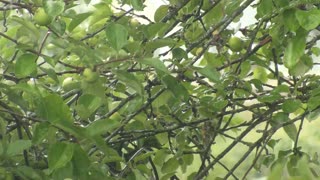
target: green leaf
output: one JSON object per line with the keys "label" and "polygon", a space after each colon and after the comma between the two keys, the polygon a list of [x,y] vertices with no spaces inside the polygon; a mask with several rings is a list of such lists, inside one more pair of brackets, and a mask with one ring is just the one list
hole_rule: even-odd
{"label": "green leaf", "polygon": [[53,70],[55,69],[47,68],[40,67],[40,69],[48,75],[48,77],[52,78],[54,81],[58,83],[59,81],[58,77],[55,71]]}
{"label": "green leaf", "polygon": [[174,157],[171,158],[164,163],[161,169],[161,172],[165,174],[174,172],[178,169],[179,165],[179,161]]}
{"label": "green leaf", "polygon": [[290,155],[288,158],[289,160],[286,165],[287,165],[287,169],[290,176],[297,176],[298,174],[297,163],[300,158],[300,156],[293,154],[294,155]]}
{"label": "green leaf", "polygon": [[167,74],[171,73],[167,70],[169,69],[164,65],[163,61],[162,61],[158,58],[145,58],[145,59],[138,61],[144,64],[148,65],[155,68],[157,70],[165,73]]}
{"label": "green leaf", "polygon": [[36,170],[31,167],[25,166],[18,166],[16,170],[16,174],[21,178],[26,179],[41,180],[44,178],[40,175],[39,171]]}
{"label": "green leaf", "polygon": [[18,166],[16,170],[18,175],[21,177],[25,178],[26,179],[38,180],[42,180],[43,178],[36,170],[30,167],[26,166]]}
{"label": "green leaf", "polygon": [[213,104],[211,104],[213,109],[217,111],[218,112],[220,111],[228,105],[228,100],[217,99],[213,102],[210,102]]}
{"label": "green leaf", "polygon": [[131,114],[132,113],[136,112],[144,103],[144,97],[142,96],[136,96],[136,97],[132,99],[128,105],[126,107],[125,113]]}
{"label": "green leaf", "polygon": [[72,159],[74,150],[74,145],[69,143],[64,143],[58,142],[54,144],[53,144],[49,147],[48,154],[48,160],[49,168],[50,170],[54,170],[60,168],[64,166]]}
{"label": "green leaf", "polygon": [[167,15],[169,7],[168,5],[162,5],[155,11],[154,18],[155,22],[159,22]]}
{"label": "green leaf", "polygon": [[50,17],[55,17],[59,15],[64,11],[64,7],[65,5],[63,1],[61,0],[51,1],[53,0],[47,0],[49,1],[44,1],[44,7],[46,14],[47,12]]}
{"label": "green leaf", "polygon": [[[217,6],[210,10],[207,14],[203,19],[206,24],[213,24],[217,23],[224,17],[226,13],[230,14],[233,13],[226,8],[225,10],[225,6],[224,3],[218,3]],[[231,8],[232,4],[236,1],[234,1],[230,3],[228,7]],[[235,4],[238,4],[237,1]]]}
{"label": "green leaf", "polygon": [[146,160],[145,159],[150,157],[156,153],[154,152],[147,152],[145,153],[137,156],[133,159],[137,162],[142,160]]}
{"label": "green leaf", "polygon": [[288,44],[285,50],[284,55],[284,62],[285,66],[289,69],[291,69],[299,62],[301,57],[304,53],[306,45],[306,37],[307,33],[304,31],[300,29],[294,37],[290,39]]}
{"label": "green leaf", "polygon": [[263,86],[261,85],[263,85],[261,81],[257,79],[254,79],[250,80],[250,81],[259,92],[263,91]]}
{"label": "green leaf", "polygon": [[310,88],[312,88],[311,93],[310,94],[312,98],[320,95],[320,86],[318,86],[318,82],[320,81],[314,81],[316,82],[311,82],[310,85],[311,85]]}
{"label": "green leaf", "polygon": [[94,136],[104,134],[111,131],[112,130],[120,126],[121,124],[119,120],[115,119],[100,119],[102,120],[97,120],[92,123],[86,128],[86,132],[87,132],[89,136],[94,137]]}
{"label": "green leaf", "polygon": [[57,61],[57,59],[47,56],[43,56],[43,59],[49,64],[53,67],[56,65]]}
{"label": "green leaf", "polygon": [[278,160],[274,163],[283,163],[286,158],[288,155],[292,154],[293,150],[292,149],[288,149],[286,150],[280,150],[278,153]]}
{"label": "green leaf", "polygon": [[313,61],[311,57],[307,55],[303,55],[300,59],[298,63],[292,67],[289,71],[290,75],[297,76],[301,76],[308,72],[308,71],[312,69],[313,65]]}
{"label": "green leaf", "polygon": [[307,104],[308,109],[311,111],[319,107],[320,105],[320,96],[315,96],[311,97],[308,101]]}
{"label": "green leaf", "polygon": [[313,121],[314,120],[318,119],[318,118],[320,114],[320,108],[318,109],[316,109],[308,113],[306,117],[309,122]]}
{"label": "green leaf", "polygon": [[[102,149],[100,145],[100,147],[103,151],[105,154],[105,156],[102,161],[103,163],[114,162],[121,162],[122,160],[121,156],[119,156],[118,152],[112,148],[109,147],[105,145],[102,146],[104,146]],[[101,143],[102,143],[106,144],[105,143],[102,138],[98,137],[102,140]]]}
{"label": "green leaf", "polygon": [[188,165],[192,165],[193,161],[194,163],[194,158],[193,154],[185,154],[187,155],[183,155],[183,157],[182,157],[185,164]]}
{"label": "green leaf", "polygon": [[220,73],[215,69],[217,68],[212,67],[207,65],[206,67],[202,68],[198,68],[194,67],[194,69],[204,76],[207,77],[210,81],[215,82],[215,83],[220,82]]}
{"label": "green leaf", "polygon": [[257,98],[260,102],[265,102],[272,103],[282,98],[282,96],[280,94],[276,93],[271,93],[270,95],[266,95],[260,96]]}
{"label": "green leaf", "polygon": [[19,154],[22,154],[23,150],[25,150],[31,147],[32,144],[30,140],[17,140],[13,142],[8,145],[7,154],[7,155],[11,157]]}
{"label": "green leaf", "polygon": [[277,139],[272,139],[268,141],[267,145],[273,149],[274,149],[275,146],[279,143],[280,139],[275,140]]}
{"label": "green leaf", "polygon": [[311,170],[309,165],[309,161],[307,157],[308,156],[304,156],[301,158],[300,159],[297,164],[298,164],[297,167],[299,174],[299,175],[305,179],[315,179],[315,177]]}
{"label": "green leaf", "polygon": [[281,112],[276,113],[272,118],[271,123],[272,126],[282,126],[282,124],[289,121],[290,120],[289,118],[289,114],[287,113]]}
{"label": "green leaf", "polygon": [[276,164],[275,164],[270,173],[268,176],[268,179],[266,180],[271,180],[278,179],[278,178],[283,176],[283,172],[284,166],[282,163],[278,163]]}
{"label": "green leaf", "polygon": [[294,9],[288,9],[290,10],[285,10],[282,15],[285,20],[283,22],[284,24],[290,31],[295,32],[300,26],[298,21],[296,17],[296,10]]}
{"label": "green leaf", "polygon": [[37,28],[34,24],[35,23],[31,23],[31,22],[17,16],[12,16],[11,19],[16,22],[17,22],[23,26],[24,30],[28,30],[26,31],[31,34],[34,38],[38,39],[40,36],[39,30]]}
{"label": "green leaf", "polygon": [[34,144],[38,144],[40,143],[47,137],[49,129],[49,124],[45,122],[41,123],[40,123],[36,125],[33,135],[32,139],[32,143]]}
{"label": "green leaf", "polygon": [[66,132],[69,133],[77,138],[81,139],[86,138],[86,136],[85,129],[83,127],[79,127],[73,124],[73,122],[69,121],[59,121],[57,122],[53,122],[53,123],[56,127],[61,129]]}
{"label": "green leaf", "polygon": [[64,20],[60,19],[59,19],[55,21],[53,21],[50,25],[50,27],[53,31],[61,36],[63,36],[66,30],[66,24]]}
{"label": "green leaf", "polygon": [[80,145],[76,144],[74,146],[74,151],[72,159],[73,168],[74,170],[74,176],[80,179],[89,179],[85,177],[88,175],[88,169],[90,165],[90,161],[86,152],[82,149]]}
{"label": "green leaf", "polygon": [[73,169],[72,164],[73,163],[69,162],[67,164],[60,168],[58,168],[54,170],[52,175],[52,179],[64,179],[62,180],[68,179],[73,176]]}
{"label": "green leaf", "polygon": [[40,117],[41,117],[45,120],[47,120],[52,123],[56,123],[60,121],[72,121],[71,114],[70,110],[69,112],[69,107],[65,104],[60,96],[55,94],[51,94],[45,97],[39,102],[37,110]]}
{"label": "green leaf", "polygon": [[273,0],[264,0],[260,1],[260,2],[257,8],[257,17],[259,17],[259,18],[271,13],[272,12],[274,8],[273,4]]}
{"label": "green leaf", "polygon": [[146,51],[151,52],[155,51],[155,50],[160,48],[163,47],[169,46],[169,47],[173,46],[178,43],[174,40],[170,38],[164,38],[162,39],[158,39],[151,41],[147,43],[146,44]]}
{"label": "green leaf", "polygon": [[15,73],[17,77],[25,77],[30,75],[37,70],[37,67],[36,62],[37,56],[33,54],[28,54],[28,53],[20,56],[17,60],[15,66]]}
{"label": "green leaf", "polygon": [[[272,44],[278,45],[279,46],[283,46],[283,42],[284,38],[283,38],[286,34],[287,32],[283,24],[281,23],[277,23],[275,24],[270,28],[269,33],[270,31],[270,35],[272,38]],[[271,53],[266,50],[271,48],[264,48],[262,49],[264,53],[265,54],[269,56],[270,54]]]}
{"label": "green leaf", "polygon": [[142,11],[144,8],[143,1],[141,0],[131,0],[131,4],[135,10],[140,11]]}
{"label": "green leaf", "polygon": [[99,97],[103,99],[105,96],[105,87],[103,86],[105,81],[103,78],[98,78],[98,80],[94,82],[88,82],[83,79],[82,78],[81,87],[82,88],[84,93],[87,94],[91,94]]}
{"label": "green leaf", "polygon": [[290,87],[284,84],[280,85],[279,85],[271,91],[274,93],[289,93],[290,91]]}
{"label": "green leaf", "polygon": [[249,61],[243,61],[245,62],[241,63],[241,67],[240,65],[241,71],[239,75],[240,78],[245,78],[250,71],[251,69],[251,65]]}
{"label": "green leaf", "polygon": [[189,96],[189,94],[186,88],[173,77],[174,76],[168,75],[166,75],[161,78],[163,79],[161,79],[166,88],[168,88],[173,94],[176,98],[180,98],[184,100],[188,100]]}
{"label": "green leaf", "polygon": [[181,48],[176,48],[172,50],[172,58],[175,59],[188,59],[188,55],[187,55],[186,51]]}
{"label": "green leaf", "polygon": [[91,26],[99,22],[99,23],[103,20],[110,17],[112,14],[113,16],[113,9],[112,11],[109,5],[110,4],[105,1],[101,1],[101,2],[94,5],[95,10],[94,8],[93,14],[90,18],[90,22],[89,25]]}
{"label": "green leaf", "polygon": [[141,83],[134,75],[123,70],[112,71],[117,77],[118,79],[128,86],[135,90],[138,94],[142,95],[144,93],[144,89]]}
{"label": "green leaf", "polygon": [[[153,107],[158,108],[168,103],[168,102],[172,97],[173,99],[173,95],[170,91],[166,91],[164,92],[157,98],[152,102]],[[157,90],[159,90],[158,88]]]}
{"label": "green leaf", "polygon": [[90,94],[83,94],[79,99],[76,107],[75,108],[77,111],[79,116],[84,119],[88,118],[93,113],[99,108],[102,104],[101,98],[98,97]]}
{"label": "green leaf", "polygon": [[167,156],[169,155],[167,150],[165,149],[161,149],[155,152],[155,156],[153,160],[155,164],[161,167],[163,167],[163,163],[165,162]]}
{"label": "green leaf", "polygon": [[316,57],[320,56],[320,48],[318,47],[312,47],[311,50],[313,55],[317,56]]}
{"label": "green leaf", "polygon": [[274,5],[276,8],[287,7],[291,0],[283,0],[279,1],[273,1]]}
{"label": "green leaf", "polygon": [[111,23],[106,29],[106,35],[109,42],[111,46],[112,47],[116,50],[118,51],[124,46],[127,44],[128,34],[128,30],[123,26],[119,24],[113,23]]}
{"label": "green leaf", "polygon": [[282,105],[282,110],[287,113],[291,113],[296,111],[302,104],[300,100],[290,99],[288,100],[286,100]]}
{"label": "green leaf", "polygon": [[283,128],[286,133],[291,140],[294,141],[296,140],[297,133],[297,129],[295,125],[294,124],[290,124],[283,127]]}
{"label": "green leaf", "polygon": [[71,31],[75,28],[85,20],[91,15],[92,15],[92,12],[86,12],[88,13],[77,14],[77,16],[73,17],[71,22],[70,23],[68,27],[68,31],[71,32],[73,32]]}
{"label": "green leaf", "polygon": [[299,23],[304,29],[308,31],[314,29],[320,24],[320,20],[319,18],[320,14],[320,10],[315,8],[312,9],[307,11],[303,10],[297,10],[296,12],[296,16]]}

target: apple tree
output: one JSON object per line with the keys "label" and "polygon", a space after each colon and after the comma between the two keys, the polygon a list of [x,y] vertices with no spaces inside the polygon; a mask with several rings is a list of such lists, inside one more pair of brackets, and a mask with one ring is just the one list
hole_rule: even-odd
{"label": "apple tree", "polygon": [[[317,119],[320,113],[320,76],[310,70],[318,68],[320,51],[318,46],[320,23],[320,0],[164,0],[149,16],[143,13],[149,8],[144,0],[55,0],[0,0],[0,179],[197,179],[242,179],[268,175],[270,179],[302,177],[306,179],[320,178],[320,169],[317,153],[306,152],[302,144],[301,134],[305,125]],[[283,131],[289,140],[290,148],[279,148],[278,144],[284,142],[274,135]],[[248,17],[248,9],[254,13],[249,14],[254,21],[248,25],[241,25]]]}

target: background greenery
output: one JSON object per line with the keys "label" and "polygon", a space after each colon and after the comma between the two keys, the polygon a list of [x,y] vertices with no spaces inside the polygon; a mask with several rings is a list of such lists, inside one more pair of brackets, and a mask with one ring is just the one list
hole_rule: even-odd
{"label": "background greenery", "polygon": [[[1,68],[0,93],[0,179],[215,179],[240,179],[265,177],[271,179],[317,179],[320,175],[317,150],[319,146],[318,118],[320,101],[319,75],[311,73],[311,68],[317,68],[320,50],[317,46],[320,20],[320,2],[316,0],[256,0],[169,0],[154,11],[152,18],[140,14],[145,10],[144,0],[61,1],[39,0],[20,0],[14,1],[0,0],[0,64]],[[237,28],[230,27],[232,23],[241,21],[244,11],[249,8],[257,11],[254,24]]]}

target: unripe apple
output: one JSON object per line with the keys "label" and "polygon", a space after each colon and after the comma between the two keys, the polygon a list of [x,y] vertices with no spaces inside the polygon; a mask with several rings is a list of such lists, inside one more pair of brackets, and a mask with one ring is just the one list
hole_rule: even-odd
{"label": "unripe apple", "polygon": [[80,87],[80,83],[72,78],[73,77],[68,77],[64,79],[62,83],[62,87],[64,91],[70,91],[74,89],[78,89]]}
{"label": "unripe apple", "polygon": [[257,66],[253,71],[253,76],[255,79],[259,79],[262,83],[266,83],[268,80],[268,75],[265,68],[261,67],[262,66]]}
{"label": "unripe apple", "polygon": [[52,18],[47,14],[43,8],[38,8],[35,12],[34,16],[33,18],[36,23],[37,24],[41,26],[45,26],[50,24],[52,20]]}
{"label": "unripe apple", "polygon": [[140,24],[140,22],[136,19],[130,19],[130,26],[134,27],[135,28],[139,26]]}
{"label": "unripe apple", "polygon": [[95,82],[98,78],[99,76],[97,72],[95,72],[88,68],[86,68],[83,72],[84,80],[87,82],[91,83]]}
{"label": "unripe apple", "polygon": [[228,44],[231,50],[235,52],[237,52],[241,51],[244,47],[244,43],[240,38],[236,37],[231,37],[228,42]]}

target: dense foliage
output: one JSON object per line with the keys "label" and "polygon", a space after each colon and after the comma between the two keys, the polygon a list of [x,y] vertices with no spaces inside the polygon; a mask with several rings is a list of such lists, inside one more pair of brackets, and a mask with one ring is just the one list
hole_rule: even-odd
{"label": "dense foliage", "polygon": [[[168,0],[154,12],[153,18],[141,14],[146,8],[143,0],[104,0],[92,2],[88,0],[81,1],[73,0],[0,0],[0,63],[1,69],[0,92],[0,179],[117,179],[202,179],[206,177],[241,179],[259,174],[273,179],[295,177],[310,179],[320,176],[320,169],[317,154],[305,153],[299,143],[299,136],[306,120],[316,120],[320,112],[320,75],[307,73],[317,66],[320,50],[316,45],[319,39],[320,9],[319,0]],[[272,137],[279,130],[285,132],[292,141],[292,149],[273,150],[280,140]],[[240,18],[248,8],[255,11],[256,23],[233,29],[230,24],[245,20]],[[231,151],[239,151],[240,156],[230,157]],[[235,163],[227,163],[228,158],[234,158]],[[242,163],[247,165],[245,169],[241,168]]]}

